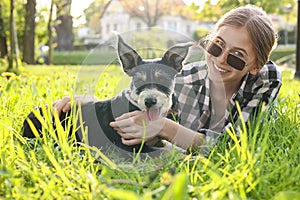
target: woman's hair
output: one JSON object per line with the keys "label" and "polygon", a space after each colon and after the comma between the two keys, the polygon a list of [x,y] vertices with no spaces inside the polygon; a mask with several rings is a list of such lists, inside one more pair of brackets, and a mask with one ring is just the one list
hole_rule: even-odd
{"label": "woman's hair", "polygon": [[252,5],[245,5],[247,6],[238,7],[230,11],[223,16],[218,22],[216,28],[218,30],[223,26],[228,26],[245,27],[249,34],[256,52],[257,63],[259,67],[261,67],[266,64],[269,59],[270,54],[273,48],[277,43],[277,34],[276,34],[272,23],[269,17],[263,9],[259,7]]}

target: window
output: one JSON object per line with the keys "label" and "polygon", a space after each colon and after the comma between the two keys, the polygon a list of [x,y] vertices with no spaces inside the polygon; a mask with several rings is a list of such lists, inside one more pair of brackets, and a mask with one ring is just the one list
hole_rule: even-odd
{"label": "window", "polygon": [[110,24],[106,24],[106,33],[110,33]]}
{"label": "window", "polygon": [[177,23],[175,22],[168,22],[168,26],[167,24],[168,27],[166,27],[170,30],[176,31],[177,29]]}
{"label": "window", "polygon": [[190,25],[187,25],[186,28],[186,33],[191,33],[191,29]]}
{"label": "window", "polygon": [[137,23],[136,24],[136,30],[141,30],[141,23],[139,22]]}
{"label": "window", "polygon": [[114,24],[114,29],[112,30],[117,31],[118,29],[118,25],[116,24]]}

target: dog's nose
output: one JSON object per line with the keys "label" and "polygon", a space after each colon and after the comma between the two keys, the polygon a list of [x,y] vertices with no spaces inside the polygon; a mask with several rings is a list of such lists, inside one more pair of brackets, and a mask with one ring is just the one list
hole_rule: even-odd
{"label": "dog's nose", "polygon": [[146,107],[149,108],[157,103],[157,99],[153,97],[148,97],[150,98],[145,98],[144,102],[145,102]]}

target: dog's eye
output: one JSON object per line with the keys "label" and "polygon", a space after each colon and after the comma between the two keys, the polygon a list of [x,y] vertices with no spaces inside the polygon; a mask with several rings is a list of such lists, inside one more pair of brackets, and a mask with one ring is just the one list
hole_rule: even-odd
{"label": "dog's eye", "polygon": [[168,76],[170,75],[164,74],[160,76],[155,79],[159,82],[157,83],[166,84],[172,81],[172,79]]}
{"label": "dog's eye", "polygon": [[136,83],[137,83],[141,84],[146,82],[146,80],[144,78],[138,77],[133,81]]}
{"label": "dog's eye", "polygon": [[156,77],[161,77],[161,72],[159,71],[155,71],[154,73],[154,77],[155,77],[158,78]]}
{"label": "dog's eye", "polygon": [[135,87],[139,88],[140,87],[141,87],[146,84],[146,82],[144,78],[140,76],[136,76],[138,77],[134,77],[133,84],[134,82]]}
{"label": "dog's eye", "polygon": [[140,81],[145,82],[147,78],[146,75],[147,74],[141,73],[136,73],[135,78],[136,81]]}

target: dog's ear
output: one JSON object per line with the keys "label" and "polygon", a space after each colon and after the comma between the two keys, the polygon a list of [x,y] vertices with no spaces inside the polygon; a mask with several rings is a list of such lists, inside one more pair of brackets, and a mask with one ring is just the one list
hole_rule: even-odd
{"label": "dog's ear", "polygon": [[180,72],[183,66],[182,63],[188,54],[189,48],[190,47],[195,44],[192,42],[187,42],[189,43],[179,44],[178,44],[168,49],[165,53],[162,58],[162,63],[169,66],[173,68],[177,71]]}
{"label": "dog's ear", "polygon": [[117,35],[117,47],[118,57],[122,66],[124,72],[131,76],[132,74],[131,72],[134,70],[131,70],[142,63],[142,59],[136,51],[123,41],[123,40],[120,35]]}

